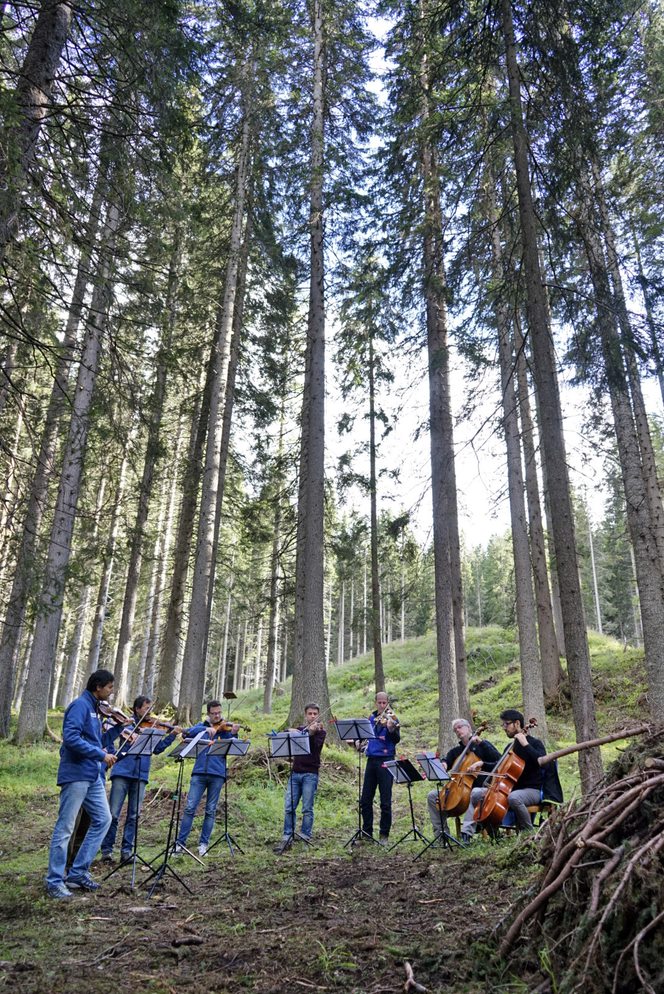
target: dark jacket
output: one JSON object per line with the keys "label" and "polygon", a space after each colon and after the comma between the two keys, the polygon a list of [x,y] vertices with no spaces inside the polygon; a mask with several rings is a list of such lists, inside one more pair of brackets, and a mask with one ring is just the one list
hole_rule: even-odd
{"label": "dark jacket", "polygon": [[[293,759],[293,764],[292,769],[294,773],[318,773],[320,768],[322,748],[326,737],[326,730],[318,730],[309,733],[310,745],[310,754],[296,755]],[[307,726],[300,726],[299,731],[307,731]]]}
{"label": "dark jacket", "polygon": [[[226,759],[222,756],[212,756],[208,758],[207,749],[197,756],[193,769],[192,774],[199,774],[226,777]],[[194,737],[207,728],[207,735],[202,738],[210,738],[214,740],[235,738],[231,731],[221,731],[214,733],[211,728],[209,722],[205,721],[197,724],[186,730],[183,737],[188,738]]]}
{"label": "dark jacket", "polygon": [[[120,777],[130,780],[136,780],[148,783],[152,755],[126,755],[116,761],[110,772],[110,778]],[[175,732],[163,737],[154,750],[154,755],[160,754],[172,744],[175,738]],[[124,726],[123,732],[131,733],[133,726]],[[138,715],[134,714],[135,720],[140,720]]]}
{"label": "dark jacket", "polygon": [[61,785],[78,781],[95,781],[101,774],[101,763],[107,750],[102,744],[101,718],[96,697],[86,690],[68,706],[64,714],[62,734],[63,740],[60,750],[60,760],[57,777],[57,784]]}
{"label": "dark jacket", "polygon": [[[477,743],[473,743],[471,750],[482,762],[482,770],[487,773],[491,771],[499,759],[501,755],[496,747],[487,740],[481,739]],[[459,742],[458,745],[449,750],[445,757],[445,761],[448,771],[451,769],[454,763],[462,753],[465,747]],[[484,785],[487,778],[481,774],[474,780],[474,786],[476,787]]]}
{"label": "dark jacket", "polygon": [[398,727],[389,732],[386,724],[375,723],[378,715],[378,711],[374,711],[370,716],[370,721],[376,738],[367,740],[366,756],[371,758],[394,759],[396,750],[396,745],[400,740],[400,730]]}
{"label": "dark jacket", "polygon": [[545,755],[546,750],[542,741],[527,734],[527,746],[522,746],[518,741],[514,742],[514,754],[524,760],[526,765],[515,785],[514,789],[534,788],[539,790],[542,783],[542,769],[537,761],[539,756]]}

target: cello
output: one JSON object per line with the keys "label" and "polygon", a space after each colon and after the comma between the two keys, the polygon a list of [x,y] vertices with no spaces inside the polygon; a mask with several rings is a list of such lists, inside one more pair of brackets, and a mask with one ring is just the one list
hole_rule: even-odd
{"label": "cello", "polygon": [[[516,739],[513,739],[488,776],[492,777],[492,782],[482,800],[475,808],[473,818],[476,823],[487,823],[497,828],[501,825],[509,806],[508,801],[509,794],[514,787],[525,767],[525,760],[518,756],[513,751]],[[519,730],[525,734],[538,725],[535,718],[530,718],[525,727]]]}
{"label": "cello", "polygon": [[[449,772],[451,781],[440,789],[438,799],[440,810],[450,817],[460,816],[465,813],[470,803],[470,795],[476,778],[481,771],[482,760],[472,751],[473,739],[488,727],[488,722],[484,721],[474,732],[471,728],[471,737]],[[479,763],[480,767],[474,771],[470,768]]]}

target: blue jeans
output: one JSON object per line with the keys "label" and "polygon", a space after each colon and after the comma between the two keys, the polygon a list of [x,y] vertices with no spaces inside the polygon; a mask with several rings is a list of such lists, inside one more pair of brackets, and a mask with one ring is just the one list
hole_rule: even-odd
{"label": "blue jeans", "polygon": [[102,855],[110,855],[115,842],[120,814],[125,800],[128,796],[127,811],[121,846],[121,853],[123,858],[131,854],[133,850],[136,832],[136,827],[147,784],[144,781],[119,776],[111,778],[111,789],[109,799],[109,805],[111,816],[111,824],[106,835],[101,844]]}
{"label": "blue jeans", "polygon": [[318,773],[292,773],[286,789],[285,800],[284,837],[289,837],[295,833],[296,815],[298,804],[302,799],[302,821],[301,834],[306,838],[311,838],[313,830],[314,816],[314,803],[319,777]]}
{"label": "blue jeans", "polygon": [[214,826],[216,810],[225,778],[217,775],[192,774],[189,789],[187,802],[176,842],[180,845],[185,846],[191,829],[196,810],[204,793],[207,791],[206,804],[200,839],[200,844],[205,846],[209,843]]}
{"label": "blue jeans", "polygon": [[65,784],[61,788],[59,811],[50,846],[46,884],[50,887],[64,882],[68,844],[74,830],[78,813],[82,806],[90,818],[90,826],[79,849],[69,873],[71,879],[80,878],[86,874],[109,828],[111,817],[103,779],[99,777],[94,781],[76,781]]}

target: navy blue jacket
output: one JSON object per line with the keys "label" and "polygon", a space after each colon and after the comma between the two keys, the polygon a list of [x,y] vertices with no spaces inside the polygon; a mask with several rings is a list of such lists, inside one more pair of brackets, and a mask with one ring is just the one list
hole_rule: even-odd
{"label": "navy blue jacket", "polygon": [[379,757],[384,760],[395,759],[396,745],[400,740],[400,731],[398,727],[389,732],[386,724],[377,724],[376,719],[379,713],[375,710],[370,716],[370,721],[376,738],[367,740],[366,757]]}
{"label": "navy blue jacket", "polygon": [[[101,766],[105,753],[110,750],[110,742],[122,730],[118,727],[103,735],[101,730],[102,722],[98,709],[98,702],[94,695],[86,690],[67,707],[63,721],[63,742],[60,749],[60,761],[57,777],[57,784],[61,785],[78,781],[95,781],[102,773]],[[106,747],[103,743],[109,743]]]}
{"label": "navy blue jacket", "polygon": [[[110,778],[120,777],[130,780],[136,780],[148,783],[152,755],[126,755],[116,761],[111,770]],[[158,755],[170,746],[176,737],[175,732],[163,737],[156,747],[153,754]],[[131,733],[132,726],[124,726],[123,731]],[[134,713],[135,718],[139,721],[139,716]]]}
{"label": "navy blue jacket", "polygon": [[[196,759],[192,774],[212,775],[226,777],[226,762],[225,757],[219,756],[212,756],[208,758],[206,749]],[[184,732],[184,738],[190,738],[194,737],[205,729],[209,730],[207,735],[202,738],[211,738],[215,740],[224,739],[228,739],[236,737],[229,731],[220,731],[216,733],[210,734],[212,730],[208,722],[207,721],[196,724]]]}

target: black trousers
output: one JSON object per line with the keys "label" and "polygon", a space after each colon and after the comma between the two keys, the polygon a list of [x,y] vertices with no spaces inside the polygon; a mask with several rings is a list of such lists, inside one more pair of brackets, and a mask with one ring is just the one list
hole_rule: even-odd
{"label": "black trousers", "polygon": [[393,778],[388,770],[383,767],[384,758],[378,757],[368,757],[366,765],[361,797],[361,807],[363,826],[363,831],[370,835],[373,835],[373,801],[378,787],[380,798],[380,824],[379,831],[381,836],[389,836],[392,819],[391,807]]}

